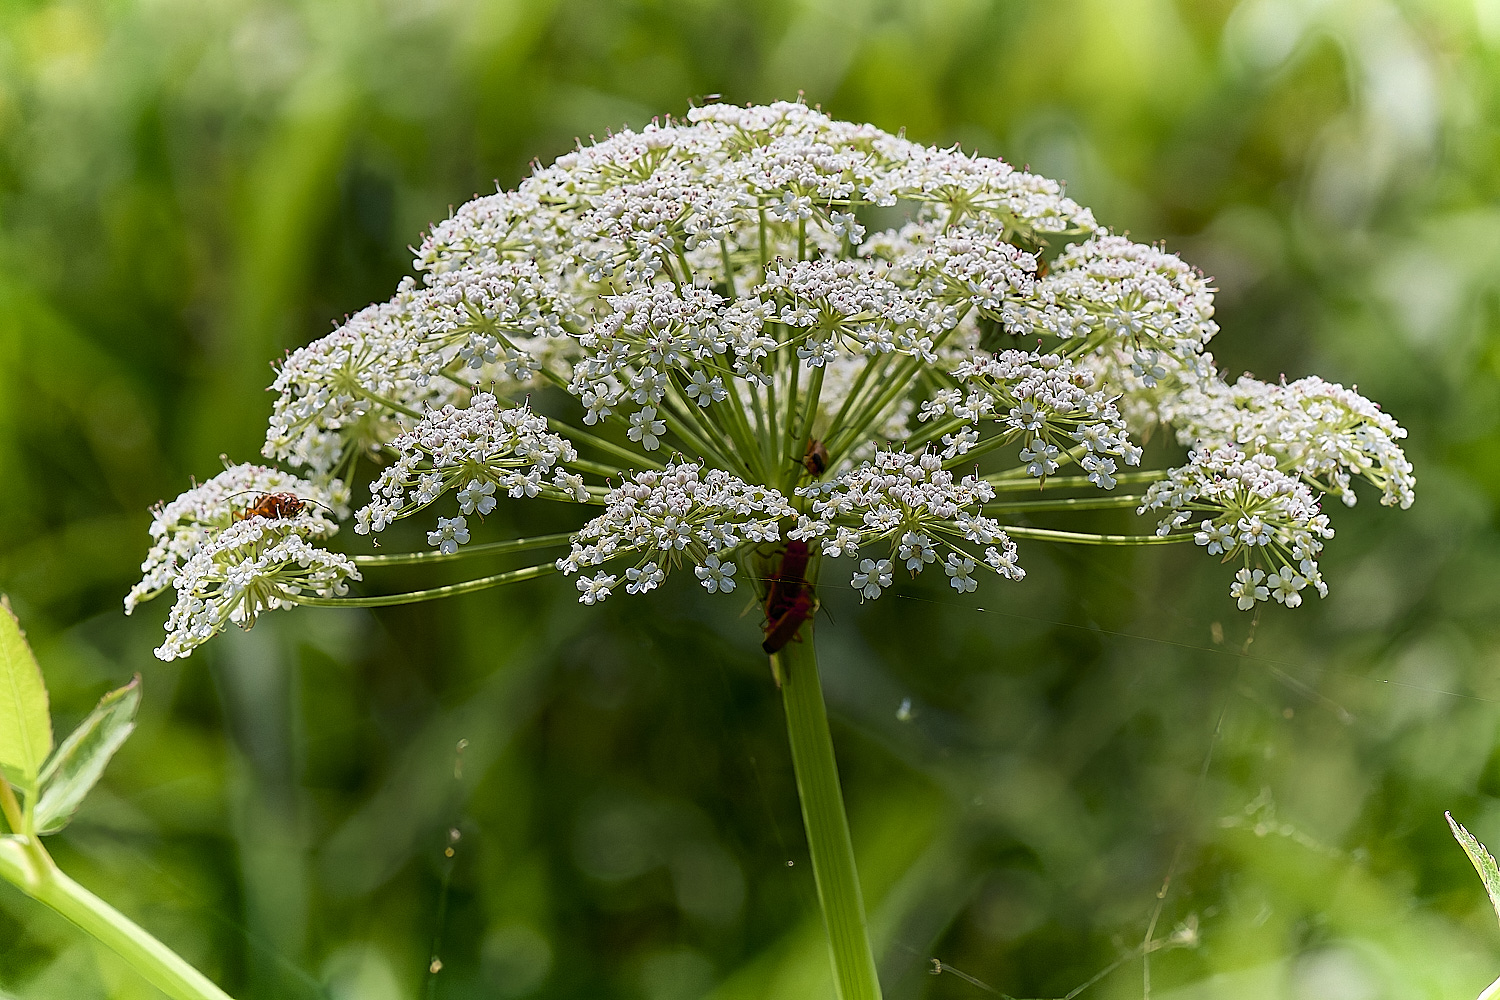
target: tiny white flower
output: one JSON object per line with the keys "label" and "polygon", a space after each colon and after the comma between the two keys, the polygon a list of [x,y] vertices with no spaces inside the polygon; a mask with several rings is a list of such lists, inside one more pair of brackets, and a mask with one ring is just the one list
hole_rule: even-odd
{"label": "tiny white flower", "polygon": [[717,376],[710,378],[701,370],[693,370],[683,391],[700,406],[706,408],[713,402],[721,401],[729,396],[721,378]]}
{"label": "tiny white flower", "polygon": [[1057,447],[1039,438],[1031,440],[1027,447],[1020,451],[1019,456],[1026,465],[1028,474],[1041,478],[1056,472],[1059,466],[1055,460],[1059,452]]}
{"label": "tiny white flower", "polygon": [[1271,574],[1266,580],[1266,584],[1275,600],[1289,607],[1298,607],[1302,602],[1300,591],[1307,586],[1307,580],[1290,567],[1282,567],[1279,571]]}
{"label": "tiny white flower", "polygon": [[825,538],[823,542],[823,551],[825,555],[832,557],[851,557],[857,554],[860,546],[861,532],[845,526],[838,526],[832,538]]}
{"label": "tiny white flower", "polygon": [[1085,471],[1089,482],[1102,489],[1108,490],[1113,489],[1117,482],[1113,475],[1117,468],[1115,461],[1111,458],[1099,456],[1090,452],[1082,457],[1079,464]]}
{"label": "tiny white flower", "polygon": [[1251,610],[1257,601],[1266,601],[1269,597],[1269,589],[1261,583],[1265,578],[1265,572],[1259,569],[1251,570],[1242,567],[1236,574],[1235,581],[1231,586],[1230,595],[1236,599],[1239,610]]}
{"label": "tiny white flower", "polygon": [[695,567],[695,574],[710,593],[718,591],[729,593],[735,589],[736,583],[732,578],[737,568],[733,562],[721,562],[717,554],[709,554],[702,565]]}
{"label": "tiny white flower", "polygon": [[584,271],[590,281],[601,282],[613,276],[614,267],[613,260],[613,254],[604,250],[600,250],[586,260]]}
{"label": "tiny white flower", "polygon": [[861,591],[862,601],[867,599],[872,600],[879,597],[883,589],[891,586],[893,577],[893,565],[890,559],[871,560],[866,558],[860,562],[859,570],[853,574],[851,585],[856,589]]}
{"label": "tiny white flower", "polygon": [[648,285],[660,270],[660,260],[653,252],[631,260],[626,264],[624,279],[627,285],[637,286]]}
{"label": "tiny white flower", "polygon": [[628,581],[626,591],[632,594],[643,594],[657,588],[665,580],[665,573],[655,561],[649,561],[640,567],[632,567],[626,570],[625,576]]}
{"label": "tiny white flower", "polygon": [[1235,529],[1229,525],[1217,525],[1211,520],[1206,519],[1202,522],[1200,531],[1194,535],[1196,544],[1206,546],[1208,554],[1215,555],[1226,553],[1235,546]]}
{"label": "tiny white flower", "polygon": [[941,438],[944,446],[943,457],[950,459],[966,454],[970,449],[980,441],[978,430],[972,427],[966,427],[954,434],[946,434]]}
{"label": "tiny white flower", "polygon": [[1149,388],[1153,387],[1168,374],[1164,366],[1158,363],[1158,352],[1151,350],[1136,350],[1133,355],[1132,372],[1141,379],[1144,385]]}
{"label": "tiny white flower", "polygon": [[770,210],[775,217],[783,221],[791,221],[795,219],[809,219],[812,214],[812,200],[806,196],[799,196],[791,191],[785,191],[780,202],[773,203]]}
{"label": "tiny white flower", "polygon": [[998,523],[989,518],[975,515],[965,511],[959,513],[955,520],[956,526],[962,531],[967,540],[983,544],[988,544],[994,541],[1000,529]]}
{"label": "tiny white flower", "polygon": [[418,478],[417,487],[415,498],[419,504],[427,504],[433,502],[442,492],[444,485],[444,476],[438,472],[422,473]]}
{"label": "tiny white flower", "polygon": [[936,551],[932,540],[919,532],[909,531],[901,537],[898,549],[898,555],[905,563],[905,567],[914,573],[920,570],[924,564],[934,562],[936,558]]}
{"label": "tiny white flower", "polygon": [[1240,540],[1247,545],[1268,545],[1272,539],[1272,532],[1270,526],[1258,515],[1245,518],[1241,518],[1237,524]]}
{"label": "tiny white flower", "polygon": [[478,369],[497,360],[500,353],[500,343],[495,337],[482,333],[472,333],[465,345],[459,352],[460,359],[465,360],[470,368]]}
{"label": "tiny white flower", "polygon": [[1046,421],[1046,413],[1038,409],[1034,400],[1029,398],[1020,400],[1017,406],[1011,409],[1009,415],[1011,425],[1022,430],[1034,432],[1041,429]]}
{"label": "tiny white flower", "polygon": [[461,511],[465,514],[477,513],[482,516],[491,513],[498,503],[494,497],[495,483],[487,481],[482,483],[478,480],[471,480],[464,489],[460,490],[457,495]]}
{"label": "tiny white flower", "polygon": [[962,556],[956,553],[950,553],[945,560],[944,569],[949,578],[950,585],[960,593],[973,592],[977,587],[977,582],[971,575],[976,566],[975,560],[967,556]]}
{"label": "tiny white flower", "polygon": [[460,546],[470,541],[470,534],[466,526],[466,518],[460,516],[452,519],[439,517],[437,530],[428,532],[427,536],[429,544],[438,546],[441,554],[454,554]]}
{"label": "tiny white flower", "polygon": [[846,239],[850,244],[857,245],[863,240],[866,230],[858,221],[854,213],[831,212],[830,217],[832,230],[835,235]]}
{"label": "tiny white flower", "polygon": [[1014,543],[1007,538],[1003,549],[992,546],[986,548],[984,554],[984,560],[988,566],[1004,578],[1017,581],[1024,579],[1026,572],[1017,562],[1018,551]]}
{"label": "tiny white flower", "polygon": [[589,494],[584,478],[578,474],[559,469],[554,474],[554,482],[557,487],[566,493],[570,494],[575,501],[581,503],[588,502]]}
{"label": "tiny white flower", "polygon": [[691,526],[675,515],[667,515],[660,525],[656,526],[654,533],[656,546],[663,550],[675,550],[682,551],[692,539],[692,533]]}
{"label": "tiny white flower", "polygon": [[647,451],[657,450],[660,446],[659,435],[665,434],[666,426],[664,421],[656,419],[657,411],[655,407],[647,406],[630,416],[630,426],[626,436],[633,441],[640,442]]}
{"label": "tiny white flower", "polygon": [[592,578],[580,576],[575,585],[580,592],[579,602],[588,605],[592,605],[606,599],[610,594],[617,581],[617,576],[601,573]]}

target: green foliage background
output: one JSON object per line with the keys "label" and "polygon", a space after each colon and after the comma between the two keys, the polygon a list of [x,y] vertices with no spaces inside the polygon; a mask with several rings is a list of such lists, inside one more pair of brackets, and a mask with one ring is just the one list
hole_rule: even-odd
{"label": "green foliage background", "polygon": [[[1442,820],[1445,807],[1490,845],[1500,841],[1500,10],[1497,0],[766,0],[303,0],[0,1],[0,580],[37,645],[62,730],[137,669],[146,676],[141,726],[54,851],[73,874],[170,942],[241,998],[604,998],[754,1000],[830,995],[778,702],[757,644],[756,615],[687,587],[583,610],[559,580],[412,609],[273,615],[176,665],[152,660],[165,605],[126,620],[118,605],[146,548],[147,505],[258,450],[272,359],[394,288],[425,225],[589,135],[683,110],[703,94],[754,102],[805,95],[834,114],[993,154],[1059,178],[1108,225],[1181,253],[1218,279],[1221,365],[1356,383],[1406,424],[1421,483],[1415,508],[1336,510],[1327,601],[1266,611],[1253,637],[1211,559],[1176,549],[1113,554],[1023,544],[1028,580],[966,597],[920,588],[867,608],[832,588],[818,638],[888,998],[1060,997],[1141,944],[1169,871],[1154,939],[1197,927],[1196,945],[1125,962],[1083,997],[1370,999],[1472,997],[1500,971],[1500,940],[1480,886]],[[128,969],[8,887],[0,887],[0,992],[28,999],[157,996]]]}

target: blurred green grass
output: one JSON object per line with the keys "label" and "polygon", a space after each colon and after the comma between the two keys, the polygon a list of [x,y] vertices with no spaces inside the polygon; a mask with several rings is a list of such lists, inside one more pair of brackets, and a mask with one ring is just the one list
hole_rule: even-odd
{"label": "blurred green grass", "polygon": [[[1412,511],[1336,510],[1326,602],[1265,613],[1252,642],[1211,561],[1184,551],[1097,554],[1025,545],[1026,583],[971,600],[914,588],[876,613],[833,588],[819,644],[889,998],[984,996],[931,958],[1014,996],[1061,996],[1140,944],[1170,869],[1157,936],[1196,926],[1197,946],[1156,953],[1150,969],[1156,999],[1470,997],[1500,973],[1500,943],[1479,884],[1441,819],[1446,807],[1491,845],[1500,835],[1500,6],[1493,0],[1207,0],[640,2],[8,0],[0,4],[0,580],[34,637],[64,726],[135,669],[147,679],[141,727],[56,851],[78,875],[245,998],[609,997],[675,1000],[827,996],[825,961],[778,706],[751,625],[689,588],[586,610],[552,583],[418,608],[271,617],[180,664],[152,660],[164,607],[125,620],[118,607],[145,549],[146,505],[258,449],[272,359],[394,288],[424,227],[592,134],[682,111],[697,97],[763,102],[803,93],[835,115],[995,155],[1060,178],[1110,226],[1179,252],[1217,278],[1223,366],[1353,382],[1406,424],[1421,483]],[[24,998],[150,997],[133,973],[7,887],[0,887],[0,990]],[[1095,984],[1084,997],[1142,996],[1138,959]]]}

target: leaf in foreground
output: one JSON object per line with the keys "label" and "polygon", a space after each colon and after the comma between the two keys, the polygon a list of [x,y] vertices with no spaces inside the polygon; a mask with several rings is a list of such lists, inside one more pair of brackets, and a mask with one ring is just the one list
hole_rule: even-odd
{"label": "leaf in foreground", "polygon": [[42,770],[39,781],[40,793],[36,810],[36,830],[41,835],[56,833],[65,827],[78,807],[100,777],[111,758],[132,732],[141,698],[141,679],[137,674],[127,685],[106,694],[92,712],[61,744]]}
{"label": "leaf in foreground", "polygon": [[38,774],[53,745],[47,694],[39,667],[16,617],[5,598],[0,598],[0,772],[26,794],[34,790]]}
{"label": "leaf in foreground", "polygon": [[1495,860],[1482,843],[1477,840],[1467,829],[1455,821],[1450,813],[1444,813],[1455,837],[1462,846],[1482,880],[1499,920],[1500,918],[1500,871]]}

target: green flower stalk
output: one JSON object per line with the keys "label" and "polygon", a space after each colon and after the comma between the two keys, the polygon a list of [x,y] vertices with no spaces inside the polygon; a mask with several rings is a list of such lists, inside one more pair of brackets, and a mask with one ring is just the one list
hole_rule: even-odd
{"label": "green flower stalk", "polygon": [[[1206,347],[1217,332],[1209,281],[1167,251],[1108,233],[1054,181],[954,149],[936,149],[786,102],[742,109],[720,104],[581,148],[538,170],[517,188],[468,202],[424,240],[414,261],[421,277],[281,363],[264,455],[297,471],[237,465],[157,511],[152,556],[126,610],[170,586],[177,594],[160,657],[184,657],[231,622],[248,628],[262,612],[303,604],[363,606],[429,599],[560,572],[573,578],[583,604],[659,589],[676,573],[716,594],[752,590],[767,612],[763,642],[784,688],[797,776],[841,998],[879,996],[817,677],[810,626],[819,575],[840,571],[865,600],[877,600],[901,579],[936,571],[959,593],[1025,579],[1017,538],[1093,545],[1193,543],[1231,564],[1231,595],[1243,609],[1327,592],[1316,560],[1332,530],[1319,502],[1324,491],[1352,503],[1356,478],[1374,483],[1383,503],[1409,506],[1415,479],[1398,443],[1405,431],[1364,397],[1324,381],[1224,383]],[[536,554],[533,565],[418,592],[346,597],[363,569],[503,552]],[[354,534],[374,537],[405,518],[426,518],[427,552],[347,554],[327,549],[362,472],[369,484],[352,516]],[[1030,511],[1131,507],[1149,518],[1136,533],[1101,535],[1010,524]],[[523,539],[487,538],[485,518],[505,503],[576,508],[571,533]],[[1142,469],[1138,438],[1164,427],[1186,453],[1176,468]],[[258,497],[276,490],[311,502],[265,517]]]}
{"label": "green flower stalk", "polygon": [[140,677],[103,697],[97,706],[59,745],[54,744],[47,692],[41,670],[7,601],[0,595],[0,876],[110,948],[172,1000],[230,1000],[227,994],[159,940],[57,868],[41,839],[62,830],[132,731],[141,696]]}

